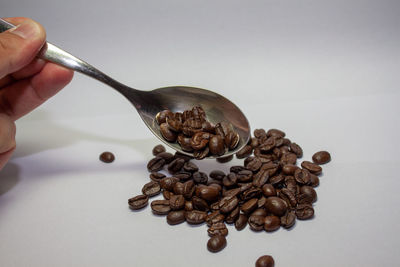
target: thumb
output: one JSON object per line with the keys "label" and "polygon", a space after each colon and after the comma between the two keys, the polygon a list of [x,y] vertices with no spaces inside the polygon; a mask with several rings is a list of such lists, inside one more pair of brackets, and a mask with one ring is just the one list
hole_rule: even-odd
{"label": "thumb", "polygon": [[1,78],[22,68],[30,63],[35,57],[45,42],[46,36],[44,28],[38,23],[30,19],[24,18],[7,19],[12,23],[17,22],[18,24],[16,27],[2,33],[0,33],[0,78]]}

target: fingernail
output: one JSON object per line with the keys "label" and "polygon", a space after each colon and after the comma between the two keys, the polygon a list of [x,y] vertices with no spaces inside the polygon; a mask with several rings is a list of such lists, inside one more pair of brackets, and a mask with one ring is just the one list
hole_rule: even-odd
{"label": "fingernail", "polygon": [[31,21],[26,21],[21,24],[10,30],[9,29],[10,32],[19,36],[25,39],[32,39],[40,33],[40,29],[38,25],[35,22]]}

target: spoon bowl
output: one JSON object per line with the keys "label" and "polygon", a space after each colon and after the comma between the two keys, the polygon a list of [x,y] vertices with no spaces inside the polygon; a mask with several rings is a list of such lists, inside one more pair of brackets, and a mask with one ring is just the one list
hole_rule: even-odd
{"label": "spoon bowl", "polygon": [[[158,112],[168,109],[174,112],[183,111],[191,108],[195,106],[201,106],[204,110],[209,121],[214,124],[221,122],[228,122],[239,135],[239,142],[235,149],[227,152],[220,157],[230,156],[246,145],[250,137],[250,128],[247,119],[238,107],[226,98],[214,92],[204,89],[192,87],[178,86],[174,86],[155,89],[151,91],[143,91],[131,88],[113,79],[86,62],[74,56],[52,44],[47,42],[39,52],[38,57],[84,74],[100,81],[110,86],[126,97],[134,106],[145,123],[152,132],[157,137],[168,146],[181,153],[192,156],[192,153],[184,152],[177,143],[172,143],[167,141],[163,138],[155,118]],[[15,26],[4,20],[0,19],[0,32],[2,32],[15,27]],[[207,158],[212,158],[215,156],[210,156]]]}

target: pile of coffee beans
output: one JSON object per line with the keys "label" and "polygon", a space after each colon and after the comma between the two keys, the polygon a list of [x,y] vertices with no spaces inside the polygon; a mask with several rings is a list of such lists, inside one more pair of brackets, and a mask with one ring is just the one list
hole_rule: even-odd
{"label": "pile of coffee beans", "polygon": [[[151,208],[153,213],[159,215],[166,215],[167,224],[175,225],[185,222],[192,224],[207,223],[210,239],[206,245],[210,252],[218,252],[226,246],[228,231],[226,224],[233,224],[236,229],[240,231],[248,225],[251,230],[271,232],[277,230],[281,227],[288,229],[294,226],[296,220],[306,220],[312,218],[314,214],[313,203],[318,199],[315,189],[319,184],[319,176],[323,172],[320,165],[330,161],[330,154],[324,150],[314,154],[311,161],[302,161],[300,166],[296,165],[298,158],[302,158],[303,150],[299,145],[289,140],[281,130],[273,129],[266,131],[262,129],[256,129],[248,144],[241,149],[235,156],[240,159],[244,159],[243,165],[235,165],[230,167],[229,174],[219,170],[214,170],[208,173],[200,170],[190,157],[179,153],[171,154],[161,145],[155,146],[152,152],[155,157],[148,162],[147,168],[150,173],[150,181],[143,186],[141,195],[136,196],[128,200],[130,208],[135,210],[140,209],[148,205],[149,198],[162,193],[164,199],[151,201]],[[273,266],[273,260],[271,256],[259,258],[257,266]],[[218,161],[227,163],[231,157]]]}
{"label": "pile of coffee beans", "polygon": [[239,142],[239,137],[238,133],[234,131],[232,126],[225,122],[218,123],[214,126],[207,120],[205,112],[199,105],[190,110],[186,110],[182,112],[173,112],[169,110],[164,110],[158,113],[155,118],[160,128],[160,131],[165,140],[169,142],[176,142],[179,144],[183,151],[193,153],[193,157],[197,159],[203,159],[209,155],[219,156],[224,155],[227,151],[235,149]]}

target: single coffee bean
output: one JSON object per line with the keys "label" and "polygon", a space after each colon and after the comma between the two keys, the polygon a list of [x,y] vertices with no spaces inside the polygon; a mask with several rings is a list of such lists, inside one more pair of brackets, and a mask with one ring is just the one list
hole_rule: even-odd
{"label": "single coffee bean", "polygon": [[171,130],[168,125],[167,123],[162,123],[160,126],[160,131],[162,135],[164,138],[165,139],[170,142],[175,142],[175,141],[177,138],[177,133]]}
{"label": "single coffee bean", "polygon": [[184,182],[190,179],[191,177],[192,179],[192,174],[189,172],[181,171],[177,173],[172,174],[174,175],[172,176],[177,178],[182,182]]}
{"label": "single coffee bean", "polygon": [[243,170],[239,172],[236,175],[238,182],[244,183],[251,182],[253,179],[253,175],[252,171],[248,170]]}
{"label": "single coffee bean", "polygon": [[213,203],[210,205],[211,210],[214,211],[219,211],[220,207],[219,209],[219,201],[217,201]]}
{"label": "single coffee bean", "polygon": [[228,191],[227,189],[223,195],[224,197],[233,196],[237,196],[241,193],[241,189],[239,188],[234,188],[229,190]]}
{"label": "single coffee bean", "polygon": [[249,189],[253,188],[253,184],[250,182],[246,183],[238,183],[239,188],[241,193],[242,193],[249,190]]}
{"label": "single coffee bean", "polygon": [[236,165],[235,166],[231,166],[230,168],[230,172],[236,173],[236,174],[241,171],[243,170],[247,170],[246,169],[244,166]]}
{"label": "single coffee bean", "polygon": [[157,172],[152,172],[149,176],[151,180],[156,182],[160,182],[161,180],[162,179],[166,177],[164,174]]}
{"label": "single coffee bean", "polygon": [[196,210],[205,211],[209,211],[210,209],[206,201],[196,196],[193,196],[192,201],[193,208]]}
{"label": "single coffee bean", "polygon": [[185,160],[181,158],[176,158],[168,164],[168,171],[172,174],[179,172],[181,170],[185,163]]}
{"label": "single coffee bean", "polygon": [[281,222],[279,217],[272,215],[270,216],[266,216],[264,220],[264,230],[268,232],[276,231],[276,230],[280,228],[280,222]]}
{"label": "single coffee bean", "polygon": [[235,186],[237,183],[237,175],[234,173],[232,172],[230,173],[224,177],[222,181],[224,186],[227,188],[229,188]]}
{"label": "single coffee bean", "polygon": [[285,137],[285,132],[282,131],[278,129],[269,129],[266,134],[268,137],[275,136],[273,137],[278,137],[282,138]]}
{"label": "single coffee bean", "polygon": [[278,158],[280,158],[282,155],[283,154],[280,148],[279,147],[275,147],[272,151],[274,155]]}
{"label": "single coffee bean", "polygon": [[221,235],[217,235],[210,238],[207,243],[207,247],[209,251],[215,253],[220,251],[224,248],[226,247],[226,240],[225,236]]}
{"label": "single coffee bean", "polygon": [[178,183],[175,183],[173,187],[173,191],[175,195],[183,195],[184,193],[184,184],[180,182],[176,182]]}
{"label": "single coffee bean", "polygon": [[284,181],[285,178],[286,177],[281,174],[279,174],[274,176],[270,178],[269,179],[269,183],[273,185],[279,184],[280,183]]}
{"label": "single coffee bean", "polygon": [[259,139],[259,138],[266,137],[267,135],[266,131],[263,129],[255,129],[253,133],[255,137]]}
{"label": "single coffee bean", "polygon": [[300,189],[300,195],[304,195],[303,199],[304,198],[308,199],[307,200],[306,202],[311,203],[315,202],[317,199],[317,194],[315,190],[310,186],[301,186]]}
{"label": "single coffee bean", "polygon": [[161,190],[160,184],[158,182],[152,181],[150,182],[145,184],[142,189],[142,193],[150,197],[160,194]]}
{"label": "single coffee bean", "polygon": [[225,145],[228,150],[232,150],[235,149],[238,144],[240,140],[239,134],[236,132],[232,130],[231,130],[225,135],[224,140]]}
{"label": "single coffee bean", "polygon": [[238,198],[235,196],[229,196],[222,198],[219,202],[219,204],[220,212],[225,213],[225,214],[230,212],[235,208],[236,208],[239,202]]}
{"label": "single coffee bean", "polygon": [[167,117],[166,120],[166,122],[170,130],[176,133],[181,132],[182,128],[182,123],[180,119],[175,117]]}
{"label": "single coffee bean", "polygon": [[263,142],[262,142],[258,148],[262,151],[260,152],[265,152],[263,153],[269,152],[275,148],[276,146],[276,139],[274,137],[270,137]]}
{"label": "single coffee bean", "polygon": [[168,224],[173,225],[179,224],[185,221],[185,211],[183,210],[180,210],[176,211],[170,211],[166,217],[167,221]]}
{"label": "single coffee bean", "polygon": [[325,151],[318,151],[320,152],[316,152],[312,157],[313,162],[320,165],[323,164],[327,163],[331,160],[331,156],[329,152]]}
{"label": "single coffee bean", "polygon": [[268,255],[264,255],[264,256],[259,257],[256,262],[255,267],[274,267],[274,261],[272,257]]}
{"label": "single coffee bean", "polygon": [[225,216],[218,211],[214,211],[207,215],[205,220],[208,226],[210,226],[216,223],[223,222],[225,218]]}
{"label": "single coffee bean", "polygon": [[243,214],[240,214],[236,221],[235,222],[235,226],[236,230],[240,231],[241,230],[245,228],[246,227],[248,218]]}
{"label": "single coffee bean", "polygon": [[264,208],[265,206],[265,205],[267,198],[265,196],[261,196],[263,197],[259,198],[257,205],[258,208]]}
{"label": "single coffee bean", "polygon": [[189,180],[183,184],[183,193],[182,195],[187,199],[191,199],[192,196],[195,191],[196,187],[193,181],[194,180]]}
{"label": "single coffee bean", "polygon": [[186,211],[190,211],[194,210],[193,206],[192,201],[185,201],[185,205],[184,210]]}
{"label": "single coffee bean", "polygon": [[212,134],[211,134],[207,132],[196,132],[191,138],[190,143],[191,147],[195,150],[201,150],[205,148],[208,144],[210,139],[211,139]]}
{"label": "single coffee bean", "polygon": [[173,195],[172,197],[171,195],[169,202],[171,210],[180,210],[184,208],[185,204],[185,198],[181,195]]}
{"label": "single coffee bean", "polygon": [[299,204],[296,208],[295,214],[296,212],[297,219],[304,220],[306,220],[312,218],[314,214],[314,210],[311,204]]}
{"label": "single coffee bean", "polygon": [[153,148],[152,153],[155,156],[159,155],[158,154],[166,151],[165,147],[163,145],[159,144],[160,145],[157,145]]}
{"label": "single coffee bean", "polygon": [[254,215],[255,216],[250,216],[248,219],[248,223],[250,227],[251,230],[256,231],[260,231],[264,229],[264,216]]}
{"label": "single coffee bean", "polygon": [[191,210],[193,211],[186,211],[185,214],[186,221],[190,224],[200,224],[204,222],[207,215],[207,213],[203,211],[195,210]]}
{"label": "single coffee bean", "polygon": [[279,217],[284,215],[286,213],[287,209],[287,205],[285,201],[278,197],[268,197],[265,204],[266,211],[271,213]]}
{"label": "single coffee bean", "polygon": [[316,175],[320,174],[322,172],[322,168],[318,165],[309,161],[303,161],[301,164],[302,168],[306,169],[310,172]]}
{"label": "single coffee bean", "polygon": [[142,209],[143,208],[148,205],[148,196],[144,195],[139,195],[129,199],[128,202],[130,208],[134,210]]}
{"label": "single coffee bean", "polygon": [[157,155],[157,156],[164,159],[166,164],[168,164],[174,159],[174,155],[172,153],[166,152],[162,152],[158,154]]}
{"label": "single coffee bean", "polygon": [[208,183],[207,183],[210,187],[214,187],[218,192],[218,193],[222,191],[222,183],[221,181],[213,180],[208,180]]}
{"label": "single coffee bean", "polygon": [[232,160],[233,159],[233,155],[228,156],[220,157],[216,158],[216,161],[220,163],[226,163]]}
{"label": "single coffee bean", "polygon": [[207,184],[208,179],[208,175],[206,173],[202,172],[195,172],[192,174],[193,180],[194,182],[198,184]]}
{"label": "single coffee bean", "polygon": [[249,214],[253,211],[258,207],[258,200],[257,198],[253,198],[249,200],[242,204],[241,209],[241,211],[245,214]]}
{"label": "single coffee bean", "polygon": [[225,152],[225,146],[223,137],[222,137],[219,135],[215,135],[211,137],[209,141],[209,150],[212,155],[222,156]]}
{"label": "single coffee bean", "polygon": [[191,137],[189,137],[183,134],[179,134],[177,138],[177,141],[180,146],[181,146],[182,150],[188,152],[192,152],[193,150],[192,146],[191,145]]}
{"label": "single coffee bean", "polygon": [[245,158],[251,155],[251,154],[253,150],[253,148],[249,145],[247,145],[245,146],[236,153],[236,157],[239,159]]}
{"label": "single coffee bean", "polygon": [[197,172],[199,169],[197,165],[196,164],[189,161],[185,163],[183,167],[184,171],[191,172],[189,173]]}
{"label": "single coffee bean", "polygon": [[174,193],[167,190],[163,190],[162,193],[162,194],[164,198],[164,199],[169,200],[172,195],[174,195]]}
{"label": "single coffee bean", "polygon": [[261,168],[262,164],[261,160],[259,158],[252,156],[245,158],[244,164],[245,168],[253,172],[255,172],[259,170]]}
{"label": "single coffee bean", "polygon": [[196,196],[197,196],[206,201],[210,203],[215,201],[218,199],[220,192],[220,191],[217,187],[213,186],[197,186],[196,191]]}
{"label": "single coffee bean", "polygon": [[256,137],[252,137],[249,141],[248,145],[249,145],[253,148],[255,148],[259,146],[259,143],[257,138]]}
{"label": "single coffee bean", "polygon": [[161,178],[160,184],[161,188],[165,190],[172,191],[173,191],[174,186],[178,181],[179,183],[179,179],[175,177],[166,177],[162,179]]}
{"label": "single coffee bean", "polygon": [[303,156],[303,151],[301,147],[297,144],[295,143],[291,143],[289,147],[290,147],[290,151],[294,153],[294,155],[295,153],[297,157],[300,158]]}
{"label": "single coffee bean", "polygon": [[297,203],[296,194],[292,192],[292,191],[287,188],[282,188],[279,192],[278,196],[286,202],[288,206],[289,207],[293,208],[296,207]]}
{"label": "single coffee bean", "polygon": [[294,226],[296,218],[295,212],[293,211],[288,211],[285,215],[281,217],[281,224],[284,228],[288,229]]}
{"label": "single coffee bean", "polygon": [[161,124],[166,122],[166,118],[169,117],[173,117],[173,115],[174,115],[172,111],[168,110],[165,110],[158,112],[155,118],[158,124],[161,125]]}
{"label": "single coffee bean", "polygon": [[265,216],[263,217],[267,216],[267,213],[264,208],[258,208],[249,215],[253,216],[251,215]]}
{"label": "single coffee bean", "polygon": [[265,197],[267,197],[276,196],[277,194],[277,193],[273,185],[271,184],[266,184],[262,186],[262,191]]}
{"label": "single coffee bean", "polygon": [[197,150],[193,152],[193,157],[198,160],[204,159],[204,158],[208,156],[209,152],[210,151],[208,146],[206,147],[202,150]]}
{"label": "single coffee bean", "polygon": [[202,129],[202,123],[203,123],[200,119],[192,118],[194,117],[186,119],[182,126],[182,131],[185,135],[189,136],[193,136],[196,133],[201,131]]}
{"label": "single coffee bean", "polygon": [[151,202],[151,208],[153,213],[159,215],[167,215],[171,210],[170,205],[170,201],[168,200],[155,200]]}
{"label": "single coffee bean", "polygon": [[253,186],[260,188],[265,184],[268,182],[269,178],[269,176],[267,175],[257,175],[259,176],[254,176],[253,181]]}
{"label": "single coffee bean", "polygon": [[310,186],[315,187],[317,187],[319,184],[319,180],[318,176],[315,175],[310,173]]}
{"label": "single coffee bean", "polygon": [[246,201],[252,198],[258,198],[262,193],[262,192],[260,188],[255,188],[253,187],[243,192],[242,195],[241,199],[244,201]]}
{"label": "single coffee bean", "polygon": [[298,183],[302,185],[306,185],[310,183],[310,172],[306,169],[300,169],[300,168],[295,171],[294,177],[297,183]]}
{"label": "single coffee bean", "polygon": [[228,230],[224,222],[219,222],[211,225],[207,231],[209,235],[209,236],[213,237],[212,236],[220,235],[227,236],[228,234]]}
{"label": "single coffee bean", "polygon": [[288,153],[283,154],[280,160],[281,164],[283,165],[290,164],[295,165],[297,160],[297,155],[293,153],[290,152]]}
{"label": "single coffee bean", "polygon": [[202,124],[202,131],[207,132],[214,134],[215,134],[215,128],[210,122],[206,121],[205,120]]}
{"label": "single coffee bean", "polygon": [[236,221],[240,214],[240,210],[238,205],[237,207],[230,212],[226,217],[225,219],[226,223],[231,224],[232,224]]}
{"label": "single coffee bean", "polygon": [[174,157],[174,159],[182,159],[186,162],[190,161],[190,160],[194,158],[190,156],[179,152],[177,152],[179,151],[175,152]]}
{"label": "single coffee bean", "polygon": [[282,169],[283,174],[288,175],[294,175],[294,173],[299,167],[295,165],[289,164],[287,164],[283,166]]}
{"label": "single coffee bean", "polygon": [[223,181],[221,180],[225,177],[225,173],[222,171],[218,170],[214,170],[212,171],[211,171],[209,175],[212,179],[220,181]]}
{"label": "single coffee bean", "polygon": [[100,161],[101,161],[105,163],[110,163],[114,161],[115,159],[115,157],[113,153],[109,152],[103,152],[99,157]]}
{"label": "single coffee bean", "polygon": [[162,169],[165,164],[165,160],[162,158],[158,156],[156,156],[156,157],[150,160],[147,165],[147,168],[149,172],[157,172]]}

